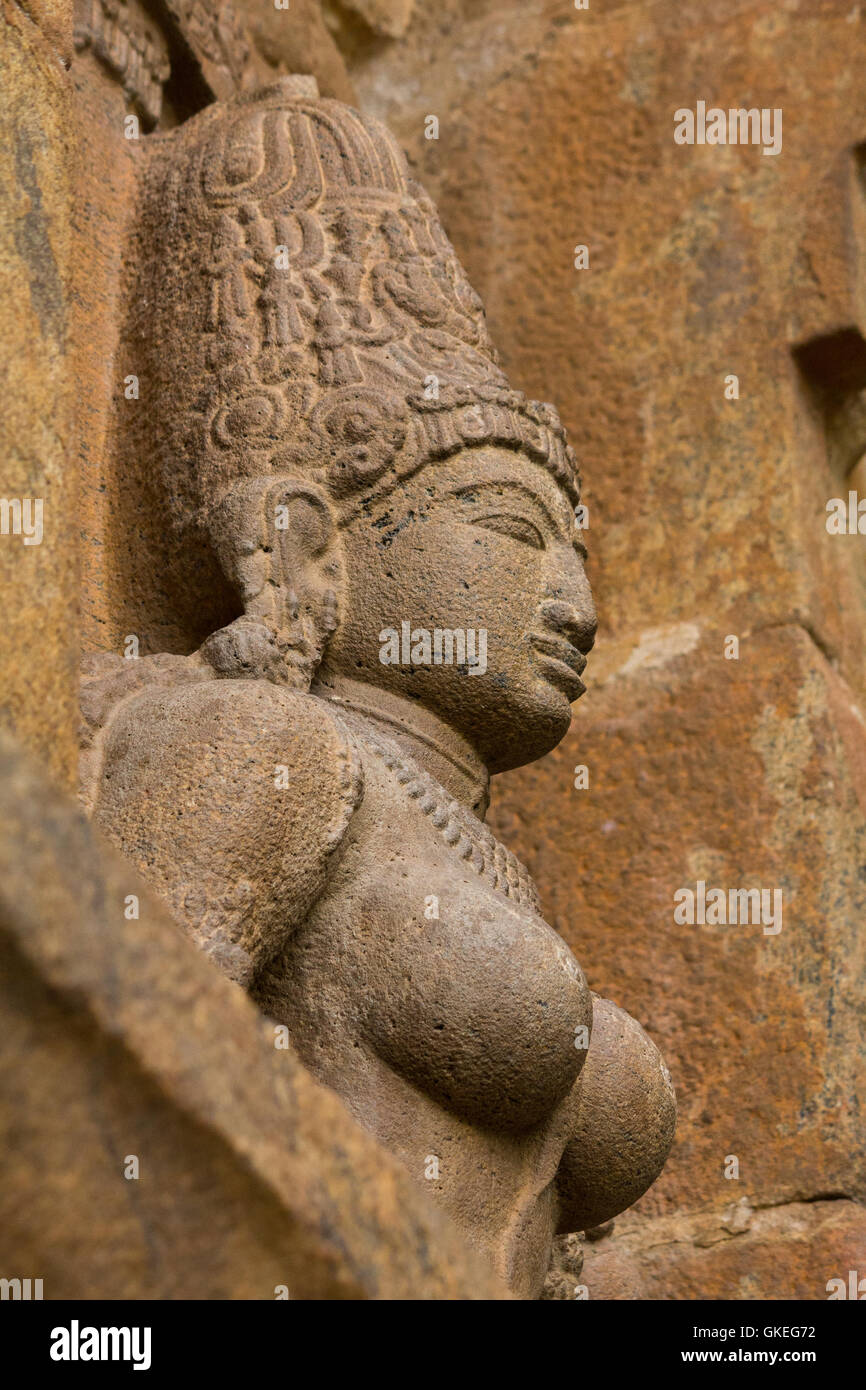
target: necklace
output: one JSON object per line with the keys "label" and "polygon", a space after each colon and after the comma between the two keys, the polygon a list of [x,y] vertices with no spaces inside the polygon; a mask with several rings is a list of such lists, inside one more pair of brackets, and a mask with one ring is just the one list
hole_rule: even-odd
{"label": "necklace", "polygon": [[408,796],[431,821],[449,846],[496,890],[510,899],[540,915],[540,902],[536,888],[528,871],[515,855],[497,840],[489,829],[457,801],[449,798],[439,783],[364,721],[364,726],[353,720],[353,731],[390,771]]}

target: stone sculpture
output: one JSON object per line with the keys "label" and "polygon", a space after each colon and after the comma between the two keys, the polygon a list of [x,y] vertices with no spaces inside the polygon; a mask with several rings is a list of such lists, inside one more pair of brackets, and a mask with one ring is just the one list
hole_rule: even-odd
{"label": "stone sculpture", "polygon": [[267,89],[214,104],[173,132],[151,136],[134,249],[137,275],[130,306],[150,400],[135,437],[164,495],[165,585],[203,640],[192,654],[90,657],[84,679],[83,798],[95,820],[161,894],[192,939],[253,997],[308,1065],[433,1195],[520,1297],[538,1296],[556,1234],[596,1227],[635,1201],[660,1172],[672,1139],[676,1102],[664,1062],[637,1022],[591,993],[573,955],[540,915],[538,894],[526,870],[484,827],[489,775],[541,757],[565,735],[596,622],[573,513],[580,493],[575,460],[555,411],[510,389],[487,334],[483,314],[430,203],[385,129],[340,103],[319,98],[312,78],[284,78]]}

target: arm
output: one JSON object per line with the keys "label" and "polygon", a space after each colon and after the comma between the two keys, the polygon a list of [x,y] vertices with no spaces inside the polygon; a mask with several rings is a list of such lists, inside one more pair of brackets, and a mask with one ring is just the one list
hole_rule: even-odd
{"label": "arm", "polygon": [[281,946],[323,890],[351,817],[363,794],[360,765],[349,734],[322,701],[261,680],[208,680],[146,691],[120,707],[104,731],[93,816],[97,823],[168,903],[179,923],[231,978],[244,985]]}

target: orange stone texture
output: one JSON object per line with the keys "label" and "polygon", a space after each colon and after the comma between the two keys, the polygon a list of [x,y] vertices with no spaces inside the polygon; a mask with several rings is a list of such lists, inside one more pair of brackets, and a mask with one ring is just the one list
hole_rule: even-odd
{"label": "orange stone texture", "polygon": [[[569,0],[295,1],[235,0],[247,46],[203,58],[171,21],[154,37],[153,63],[171,69],[154,119],[75,27],[85,7],[58,0],[2,1],[0,270],[3,496],[45,499],[44,544],[0,538],[2,722],[0,825],[0,947],[5,956],[0,1257],[26,1273],[49,1247],[45,1297],[271,1298],[276,1284],[316,1298],[506,1298],[504,1287],[333,1095],[274,1045],[254,1007],[178,934],[168,914],[74,808],[78,655],[121,650],[127,633],[143,633],[143,651],[183,651],[183,635],[165,622],[158,559],[161,526],[143,463],[114,467],[126,363],[121,335],[125,247],[135,225],[139,144],[123,135],[126,115],[167,130],[211,100],[287,73],[313,73],[322,91],[386,121],[439,210],[515,388],[557,405],[580,463],[599,633],[568,737],[542,761],[494,779],[489,824],[538,882],[545,917],[581,960],[592,988],[639,1018],[666,1059],[678,1094],[678,1132],[663,1176],[631,1210],[587,1237],[581,1278],[593,1300],[826,1299],[828,1281],[866,1268],[866,935],[866,539],[827,531],[827,504],[866,475],[866,7],[849,0],[594,0],[582,11]],[[677,144],[674,112],[697,106],[781,110],[783,146]],[[678,923],[675,893],[698,886],[781,891],[781,927]],[[133,1210],[117,1177],[126,1153],[151,1143],[159,1174]],[[119,937],[116,919],[129,892],[141,897],[140,934]],[[136,26],[145,31],[157,7],[126,0]],[[58,1160],[36,1190],[32,1175],[47,1150]]]}

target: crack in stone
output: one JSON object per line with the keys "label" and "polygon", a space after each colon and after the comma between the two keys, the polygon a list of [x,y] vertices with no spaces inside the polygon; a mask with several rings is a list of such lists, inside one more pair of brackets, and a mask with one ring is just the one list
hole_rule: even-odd
{"label": "crack in stone", "polygon": [[841,673],[839,656],[832,646],[821,636],[813,624],[791,616],[786,618],[761,624],[751,630],[750,636],[773,629],[795,628],[805,633],[835,671]]}
{"label": "crack in stone", "polygon": [[[734,1230],[725,1225],[730,1205],[723,1211],[685,1212],[650,1220],[645,1226],[637,1225],[629,1229],[615,1229],[610,1233],[612,1243],[618,1240],[619,1247],[641,1255],[667,1247],[680,1246],[696,1250],[705,1249],[750,1233],[755,1234],[750,1224]],[[850,1193],[837,1190],[830,1190],[793,1198],[785,1198],[774,1201],[759,1201],[748,1198],[750,1218],[766,1212],[812,1205],[822,1202],[835,1202],[848,1201],[855,1207],[864,1206],[863,1200]],[[669,1223],[681,1225],[679,1230],[653,1231],[652,1226]]]}

